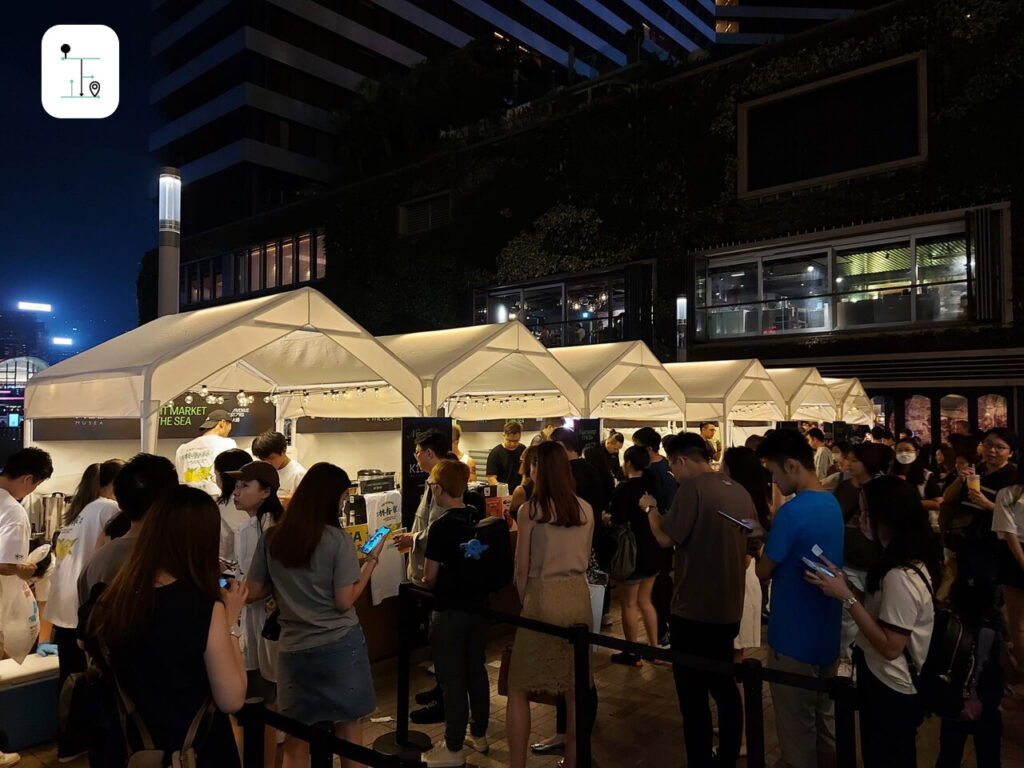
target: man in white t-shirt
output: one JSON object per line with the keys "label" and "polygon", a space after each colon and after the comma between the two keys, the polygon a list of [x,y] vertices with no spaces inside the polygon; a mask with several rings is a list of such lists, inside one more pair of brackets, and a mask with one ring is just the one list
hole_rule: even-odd
{"label": "man in white t-shirt", "polygon": [[278,496],[284,498],[290,498],[306,473],[306,469],[298,462],[287,455],[287,440],[282,433],[270,430],[266,430],[255,438],[252,444],[252,453],[256,458],[269,464],[277,470],[280,485],[277,491]]}
{"label": "man in white t-shirt", "polygon": [[831,451],[825,444],[825,436],[821,429],[816,427],[809,430],[806,434],[806,438],[814,452],[814,457],[815,473],[819,480],[823,480],[828,476],[832,463],[833,459]]}
{"label": "man in white t-shirt", "polygon": [[220,490],[214,480],[214,459],[222,452],[237,448],[236,442],[228,437],[232,428],[231,414],[224,410],[218,409],[208,413],[206,419],[200,428],[204,432],[200,436],[178,447],[175,456],[175,464],[180,482],[205,491],[215,498],[220,495]]}
{"label": "man in white t-shirt", "polygon": [[[6,588],[23,588],[20,581],[26,581],[34,575],[36,566],[27,562],[30,540],[30,521],[26,511],[20,502],[53,474],[52,460],[47,452],[37,448],[25,448],[11,455],[5,463],[0,478],[0,594]],[[19,754],[0,752],[0,766],[11,766],[20,761]],[[0,625],[0,635],[4,628]]]}

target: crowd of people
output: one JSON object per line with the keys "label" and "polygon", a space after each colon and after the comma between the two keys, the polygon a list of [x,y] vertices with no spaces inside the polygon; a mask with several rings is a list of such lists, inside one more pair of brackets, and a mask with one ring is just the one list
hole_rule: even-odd
{"label": "crowd of people", "polygon": [[[486,478],[509,487],[516,547],[502,518],[486,518],[483,498],[469,489],[476,463],[449,438],[433,430],[416,438],[415,460],[428,479],[409,530],[360,553],[338,519],[355,485],[343,468],[322,461],[306,470],[288,456],[284,435],[264,432],[245,453],[231,440],[228,414],[213,412],[199,437],[177,451],[177,464],[147,453],[88,466],[52,548],[57,559],[43,616],[53,624],[62,682],[73,694],[59,733],[58,757],[66,761],[88,751],[91,766],[123,766],[131,754],[146,750],[195,755],[197,766],[240,766],[241,736],[231,715],[254,695],[300,723],[334,723],[337,736],[362,744],[362,720],[377,707],[366,643],[355,607],[387,545],[408,553],[407,578],[436,593],[422,611],[438,685],[417,695],[416,722],[445,722],[444,737],[422,756],[426,766],[462,766],[468,750],[489,751],[490,687],[486,667],[487,622],[478,615],[494,591],[511,582],[520,597],[523,616],[563,627],[592,621],[588,576],[631,554],[615,585],[625,639],[731,665],[759,647],[765,619],[769,668],[819,679],[853,675],[858,696],[861,752],[866,767],[916,765],[916,732],[928,713],[942,716],[938,768],[960,765],[967,738],[973,738],[979,768],[1000,765],[1001,709],[1021,705],[1020,669],[1024,660],[1024,483],[1013,460],[1018,438],[1005,428],[979,433],[964,424],[936,447],[878,426],[858,442],[836,442],[822,429],[774,430],[723,451],[714,424],[663,437],[650,426],[588,446],[554,419],[526,447],[520,423],[509,423],[486,461]],[[594,724],[600,705],[592,679],[586,701],[576,701],[571,646],[541,633],[519,629],[508,656],[506,726],[510,765],[524,768],[529,753],[563,752],[562,768],[576,768],[576,723]],[[742,692],[734,677],[673,663],[688,766],[733,766],[745,750]],[[770,688],[782,760],[794,768],[835,764],[835,712],[829,694],[772,681]],[[38,568],[28,562],[29,523],[20,501],[54,472],[47,453],[28,447],[10,457],[0,475],[0,579],[32,580]],[[930,699],[926,664],[940,618],[952,613],[970,635],[971,669],[956,706]],[[552,701],[560,708],[556,733],[530,745],[531,701]],[[285,768],[308,764],[308,744],[288,736],[282,749]],[[610,660],[633,668],[659,662],[648,654],[617,653]],[[277,733],[266,730],[265,765],[276,765]],[[13,765],[18,757],[0,753],[0,765]]]}

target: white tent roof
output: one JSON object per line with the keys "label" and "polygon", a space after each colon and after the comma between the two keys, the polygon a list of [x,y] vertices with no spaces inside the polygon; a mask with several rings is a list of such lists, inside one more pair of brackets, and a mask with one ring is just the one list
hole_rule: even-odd
{"label": "white tent roof", "polygon": [[837,406],[837,419],[852,424],[874,425],[874,406],[859,380],[855,378],[823,378],[831,390]]}
{"label": "white tent roof", "polygon": [[[307,287],[289,292],[175,315],[164,316],[86,351],[35,375],[26,388],[25,406],[27,419],[85,416],[112,418],[140,418],[151,422],[162,404],[190,389],[206,384],[212,390],[272,391],[305,388],[339,388],[362,384],[381,387],[383,396],[365,401],[355,398],[326,403],[319,397],[310,397],[306,413],[336,416],[419,416],[420,380],[385,347],[319,292]],[[282,401],[278,415],[301,413],[301,395]]]}
{"label": "white tent roof", "polygon": [[768,373],[785,399],[785,419],[790,420],[803,420],[832,422],[836,420],[836,404],[832,392],[816,368],[809,367],[783,368],[768,369]]}
{"label": "white tent roof", "polygon": [[423,414],[434,414],[447,403],[447,415],[467,420],[497,419],[526,413],[539,418],[581,414],[585,406],[583,387],[520,322],[513,322],[381,337],[379,341],[415,373],[421,383]]}
{"label": "white tent roof", "polygon": [[550,349],[551,353],[573,376],[583,386],[586,402],[583,415],[589,418],[614,417],[618,420],[668,420],[685,421],[686,398],[683,392],[647,345],[640,341],[632,341]]}
{"label": "white tent roof", "polygon": [[767,421],[783,420],[785,401],[778,389],[759,361],[755,359],[678,363],[665,364],[665,368],[684,392],[687,402],[687,421],[717,421],[725,427],[725,422],[732,420]]}

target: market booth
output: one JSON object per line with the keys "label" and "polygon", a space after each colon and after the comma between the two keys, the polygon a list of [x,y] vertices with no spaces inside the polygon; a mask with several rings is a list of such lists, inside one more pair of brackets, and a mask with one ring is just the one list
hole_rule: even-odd
{"label": "market booth", "polygon": [[827,378],[823,381],[829,386],[836,403],[837,416],[836,420],[851,424],[865,425],[870,426],[874,424],[874,406],[859,380],[855,378]]}
{"label": "market booth", "polygon": [[837,420],[836,403],[831,389],[821,376],[817,369],[812,367],[780,368],[768,369],[768,374],[785,400],[784,416],[786,421],[833,422]]}
{"label": "market booth", "polygon": [[[686,395],[686,416],[689,423],[694,424],[704,421],[715,421],[721,426],[723,447],[742,445],[749,433],[761,433],[775,422],[784,420],[785,399],[761,363],[755,359],[677,363],[664,364],[664,368]],[[754,424],[765,424],[756,428]]]}

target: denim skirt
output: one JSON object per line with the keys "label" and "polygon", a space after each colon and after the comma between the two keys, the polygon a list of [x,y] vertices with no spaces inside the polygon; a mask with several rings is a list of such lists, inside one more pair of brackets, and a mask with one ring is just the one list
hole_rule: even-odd
{"label": "denim skirt", "polygon": [[374,711],[376,705],[374,688],[365,638],[361,628],[357,623],[339,640],[317,647],[294,651],[280,650],[278,673],[278,703],[280,713],[308,725],[325,722],[336,723],[358,720]]}

